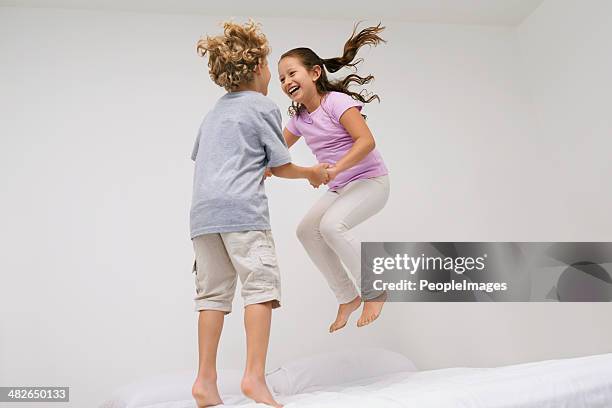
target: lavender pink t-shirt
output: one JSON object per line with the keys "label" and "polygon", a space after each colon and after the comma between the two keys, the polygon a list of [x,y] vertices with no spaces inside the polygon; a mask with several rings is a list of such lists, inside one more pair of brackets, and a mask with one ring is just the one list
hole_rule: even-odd
{"label": "lavender pink t-shirt", "polygon": [[[310,114],[305,109],[301,110],[299,115],[293,116],[285,127],[293,134],[304,138],[307,144],[317,159],[319,163],[325,163],[334,164],[347,154],[355,142],[339,121],[344,112],[353,106],[361,111],[363,103],[346,94],[338,92],[329,92],[323,99],[320,106]],[[342,172],[327,185],[331,191],[336,190],[355,180],[386,175],[388,171],[379,152],[374,148],[364,159],[354,166]]]}

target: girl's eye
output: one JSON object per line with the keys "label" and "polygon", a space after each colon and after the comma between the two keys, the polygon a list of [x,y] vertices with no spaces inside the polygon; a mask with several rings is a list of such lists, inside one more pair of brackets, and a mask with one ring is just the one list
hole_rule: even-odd
{"label": "girl's eye", "polygon": [[294,72],[292,72],[291,71],[290,76],[293,76],[294,74]]}

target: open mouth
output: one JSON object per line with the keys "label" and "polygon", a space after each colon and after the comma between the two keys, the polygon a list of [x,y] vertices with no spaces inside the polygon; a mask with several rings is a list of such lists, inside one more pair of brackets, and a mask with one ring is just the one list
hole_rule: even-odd
{"label": "open mouth", "polygon": [[299,86],[294,86],[288,89],[289,96],[290,95],[292,95],[300,89]]}

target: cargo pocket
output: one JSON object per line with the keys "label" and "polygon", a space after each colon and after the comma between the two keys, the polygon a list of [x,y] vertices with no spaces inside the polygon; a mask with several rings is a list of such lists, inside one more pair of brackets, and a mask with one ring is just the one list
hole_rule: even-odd
{"label": "cargo pocket", "polygon": [[271,248],[268,252],[263,251],[259,254],[259,258],[261,262],[264,266],[272,267],[276,267],[277,265],[276,257]]}
{"label": "cargo pocket", "polygon": [[254,273],[255,273],[255,277],[258,283],[269,289],[274,288],[278,286],[278,273],[277,260],[273,246],[266,242],[257,245],[252,251],[252,259],[255,264]]}

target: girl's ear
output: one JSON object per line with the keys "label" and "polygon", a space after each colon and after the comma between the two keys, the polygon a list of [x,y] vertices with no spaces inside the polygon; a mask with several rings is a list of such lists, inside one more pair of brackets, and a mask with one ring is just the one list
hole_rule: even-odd
{"label": "girl's ear", "polygon": [[312,69],[312,77],[313,81],[316,81],[321,75],[321,68],[319,65],[315,65]]}

